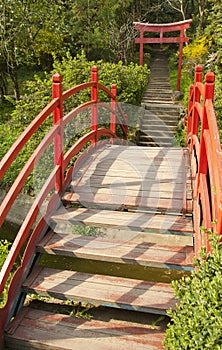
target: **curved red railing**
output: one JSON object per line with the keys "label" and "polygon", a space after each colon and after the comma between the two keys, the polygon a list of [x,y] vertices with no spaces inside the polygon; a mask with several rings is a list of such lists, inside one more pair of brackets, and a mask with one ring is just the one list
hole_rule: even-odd
{"label": "curved red railing", "polygon": [[214,92],[214,82],[215,78],[212,72],[206,74],[204,83],[202,83],[202,67],[197,65],[194,84],[190,86],[190,91],[188,107],[187,128],[187,145],[190,150],[193,185],[193,208],[194,220],[195,242],[195,250],[197,255],[202,245],[206,246],[208,252],[210,249],[207,232],[210,230],[222,235],[222,152],[216,118],[213,104]]}
{"label": "curved red railing", "polygon": [[[117,138],[114,125],[118,120],[123,132],[123,139],[127,138],[127,118],[122,111],[116,100],[116,85],[113,85],[111,91],[98,82],[98,74],[97,67],[92,67],[92,81],[78,85],[62,93],[62,77],[58,74],[53,75],[52,92],[52,100],[38,115],[24,131],[12,146],[0,162],[0,181],[26,144],[48,117],[53,114],[53,125],[51,129],[45,136],[22,169],[0,205],[0,227],[4,221],[15,200],[35,166],[36,161],[40,158],[47,148],[50,143],[54,142],[54,169],[49,176],[32,205],[24,221],[21,226],[13,243],[0,273],[0,294],[2,293],[17,258],[24,243],[29,239],[20,265],[13,277],[11,281],[8,293],[8,299],[4,308],[0,309],[0,334],[7,321],[13,313],[12,306],[17,293],[27,272],[31,257],[34,253],[36,244],[44,233],[43,226],[46,227],[42,219],[35,226],[34,230],[31,235],[31,229],[35,223],[42,204],[51,190],[55,189],[55,194],[49,204],[46,215],[49,215],[50,211],[57,206],[60,201],[60,196],[68,182],[65,173],[67,167],[72,158],[80,152],[86,145],[90,141],[92,145],[101,137]],[[82,111],[91,107],[91,131],[82,137],[64,154],[63,145],[63,129],[65,125]],[[91,100],[77,107],[63,117],[63,102],[70,97],[82,90],[91,88]],[[107,104],[101,103],[102,107],[107,109],[110,113],[110,129],[104,128],[98,128],[98,95],[100,89],[111,99],[111,107]]]}

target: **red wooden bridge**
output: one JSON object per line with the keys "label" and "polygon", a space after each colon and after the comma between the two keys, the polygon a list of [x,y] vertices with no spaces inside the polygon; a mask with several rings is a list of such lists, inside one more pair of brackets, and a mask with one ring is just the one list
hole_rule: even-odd
{"label": "red wooden bridge", "polygon": [[[27,162],[0,205],[0,223],[2,224],[27,179],[50,144],[54,144],[54,166],[41,188],[16,236],[0,275],[2,294],[8,278],[12,277],[5,306],[0,311],[1,348],[12,349],[73,349],[77,347],[81,349],[106,349],[162,349],[163,332],[155,324],[151,327],[136,321],[129,324],[122,320],[112,320],[107,309],[125,309],[142,318],[145,313],[166,315],[167,309],[175,307],[175,300],[168,281],[179,271],[187,274],[193,267],[192,262],[193,254],[198,255],[201,246],[205,245],[210,250],[206,232],[222,233],[222,154],[213,103],[214,87],[214,75],[208,72],[203,83],[201,66],[196,68],[195,81],[190,90],[188,113],[185,121],[187,129],[187,148],[142,147],[127,144],[127,117],[116,99],[116,85],[110,91],[98,82],[97,68],[92,67],[92,80],[63,92],[61,75],[53,75],[52,100],[23,132],[1,161],[0,166],[0,178],[2,178],[23,148],[47,118],[53,117],[53,125]],[[76,318],[58,311],[30,307],[26,301],[29,293],[62,300],[102,306],[109,318],[105,320]],[[76,143],[65,144],[64,128],[82,112],[86,117],[90,111],[91,127]],[[91,100],[63,115],[63,104],[72,96],[86,89],[91,89]],[[98,127],[99,107],[105,109],[107,118],[106,126]],[[99,90],[111,98],[111,104],[99,102]],[[78,269],[78,261],[84,261],[86,265],[85,271]],[[42,206],[47,199],[47,207],[43,214]],[[121,271],[121,266],[127,266],[125,275]],[[13,273],[15,261],[19,267]],[[103,273],[98,268],[98,264],[103,265]]]}

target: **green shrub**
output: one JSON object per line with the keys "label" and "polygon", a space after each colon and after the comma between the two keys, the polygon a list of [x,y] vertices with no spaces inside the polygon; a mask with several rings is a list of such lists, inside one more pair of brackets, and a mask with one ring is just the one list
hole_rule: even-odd
{"label": "green shrub", "polygon": [[221,94],[222,76],[222,72],[217,65],[215,68],[215,87],[214,106],[217,119],[220,136],[221,144],[222,142],[222,99]]}
{"label": "green shrub", "polygon": [[[46,73],[44,79],[36,75],[34,81],[27,81],[26,93],[21,100],[16,102],[16,106],[11,118],[7,123],[0,124],[0,141],[1,145],[0,152],[0,160],[20,134],[51,99],[51,92],[52,74],[58,72],[62,74],[63,78],[63,90],[87,81],[91,81],[91,66],[97,65],[99,72],[99,81],[110,89],[112,83],[117,84],[117,95],[119,101],[129,104],[139,105],[148,80],[149,71],[146,65],[142,67],[136,64],[132,63],[125,67],[121,61],[116,64],[104,62],[101,60],[96,62],[87,60],[84,52],[74,58],[69,54],[60,61],[55,58],[53,70],[50,75]],[[16,159],[7,173],[4,178],[0,186],[7,186],[11,185],[27,160],[53,123],[49,117],[42,128],[35,134],[21,153]],[[90,89],[81,92],[76,96],[70,99],[64,106],[65,112],[84,102],[88,101],[90,97]],[[32,177],[30,176],[26,185],[26,191],[32,191]],[[103,94],[99,99],[106,100]]]}
{"label": "green shrub", "polygon": [[222,278],[221,274],[222,270],[222,243],[220,243],[218,237],[214,236],[209,240],[211,241],[212,253],[208,256],[203,248],[201,254],[201,260],[196,260],[196,272],[193,272],[190,277],[183,278],[179,281],[173,281],[172,286],[179,301],[174,311],[170,310],[168,314],[171,318],[171,322],[168,326],[164,343],[165,349],[174,350],[222,350]]}
{"label": "green shrub", "polygon": [[[9,251],[10,243],[6,240],[0,240],[0,271],[2,267],[7,256]],[[1,295],[0,296],[0,307],[2,307],[4,305],[6,297],[6,290],[8,286],[8,282],[7,285],[5,289]]]}
{"label": "green shrub", "polygon": [[208,56],[209,45],[208,41],[206,37],[202,37],[195,40],[194,41],[183,48],[183,61],[184,71],[186,71],[189,75],[193,76],[194,74],[196,65],[205,64]]}

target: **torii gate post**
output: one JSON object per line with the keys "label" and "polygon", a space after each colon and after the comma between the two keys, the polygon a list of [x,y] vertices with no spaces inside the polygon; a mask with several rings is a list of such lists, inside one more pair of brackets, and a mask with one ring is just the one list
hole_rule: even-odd
{"label": "torii gate post", "polygon": [[[140,45],[140,65],[143,65],[143,48],[145,43],[157,43],[161,44],[166,43],[180,43],[179,52],[178,73],[177,86],[177,90],[180,91],[181,70],[182,68],[182,57],[183,43],[189,41],[189,38],[185,34],[185,30],[189,28],[192,21],[192,19],[182,21],[173,23],[153,24],[138,22],[134,22],[135,28],[136,30],[140,31],[140,37],[135,39],[135,43]],[[144,32],[160,32],[160,38],[148,38],[144,37]],[[163,37],[163,32],[172,32],[175,31],[180,31],[180,37]]]}

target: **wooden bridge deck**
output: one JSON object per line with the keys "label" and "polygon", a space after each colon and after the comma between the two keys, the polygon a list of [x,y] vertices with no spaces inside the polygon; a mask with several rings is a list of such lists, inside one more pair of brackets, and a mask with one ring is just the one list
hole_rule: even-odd
{"label": "wooden bridge deck", "polygon": [[[119,122],[123,133],[123,140],[127,139],[127,116],[118,108],[121,118],[116,113],[116,86],[112,86],[112,92],[98,82],[98,68],[92,67],[92,80],[62,92],[61,76],[55,73],[52,85],[53,99],[25,130],[6,154],[0,164],[0,177],[2,178],[23,147],[46,119],[53,113],[54,125],[36,149],[20,173],[0,206],[0,223],[3,223],[19,192],[33,169],[35,161],[42,155],[49,144],[54,142],[54,168],[31,207],[18,233],[0,274],[2,291],[20,253],[22,254],[21,264],[14,274],[10,284],[6,305],[0,311],[0,348],[5,350],[46,349],[58,350],[79,349],[136,349],[163,350],[162,342],[167,319],[159,326],[158,314],[166,315],[169,308],[174,308],[177,301],[170,286],[171,281],[187,274],[193,267],[193,254],[197,256],[203,243],[209,253],[210,246],[200,227],[209,228],[221,235],[222,229],[221,200],[222,182],[220,170],[222,152],[213,104],[214,76],[210,71],[205,78],[205,84],[202,83],[202,68],[197,66],[195,76],[195,82],[190,90],[187,121],[187,149],[171,147],[174,143],[165,142],[162,128],[159,135],[153,128],[158,118],[145,118],[143,131],[153,133],[153,147],[128,146],[116,138],[115,123]],[[63,128],[81,111],[89,107],[92,113],[90,131],[67,150],[63,150],[64,138]],[[99,89],[106,93],[115,109],[111,109],[110,128],[98,128],[98,109],[93,107],[98,99]],[[82,90],[91,88],[91,100],[76,108],[63,117],[62,102]],[[88,308],[88,302],[103,311],[98,318],[86,319],[73,318],[73,309],[67,314],[66,306]],[[29,293],[42,297],[49,296],[50,300],[41,301],[41,308],[33,309]],[[37,224],[37,216],[46,197],[50,204]],[[172,120],[166,103],[162,117],[171,126]],[[115,319],[107,318],[107,312],[119,311]],[[195,187],[194,209],[192,199],[192,181]],[[133,314],[129,321],[122,315],[127,312]],[[74,167],[66,169],[78,154]],[[150,107],[153,117],[159,111]],[[196,179],[191,178],[190,162],[192,166],[192,174]],[[26,250],[21,251],[28,239]],[[153,324],[149,321],[157,314]],[[202,95],[199,103],[196,97]],[[46,309],[51,302],[52,308]],[[72,179],[68,185],[72,171]]]}
{"label": "wooden bridge deck", "polygon": [[192,200],[190,170],[187,150],[179,148],[162,148],[114,145],[107,145],[106,147],[99,149],[97,153],[85,160],[74,175],[71,185],[70,193],[66,194],[64,199],[68,201],[78,201],[86,206],[90,206],[94,205],[119,210],[134,208],[140,209],[144,208],[160,212],[174,212],[178,214],[190,212],[192,209]]}
{"label": "wooden bridge deck", "polygon": [[[155,148],[107,144],[103,144],[79,159],[74,169],[71,183],[63,197],[63,203],[48,219],[50,230],[37,246],[35,252],[49,256],[58,256],[62,263],[58,266],[42,263],[34,268],[22,286],[22,291],[26,294],[36,294],[42,297],[52,297],[57,299],[96,305],[133,312],[147,313],[165,315],[168,309],[174,307],[176,301],[169,283],[170,275],[166,278],[160,275],[167,269],[170,273],[181,270],[187,272],[192,269],[193,252],[192,241],[193,231],[192,214],[192,199],[190,169],[187,150],[179,148]],[[23,309],[8,328],[5,337],[6,349],[50,348],[73,349],[77,346],[81,349],[90,345],[92,349],[125,349],[126,347],[142,349],[163,349],[162,342],[164,334],[162,329],[149,328],[147,324],[97,320],[77,320],[61,313],[54,314],[43,309],[38,311],[28,307]],[[69,269],[66,260],[74,258],[87,261],[87,271],[78,270],[75,261]],[[121,267],[132,270],[123,277],[120,272]],[[138,268],[143,269],[152,269],[151,275],[143,270],[141,280]],[[97,272],[98,261],[104,265],[101,271]],[[185,239],[185,243],[177,244],[178,237]],[[88,270],[94,261],[93,272]],[[167,236],[173,237],[170,245]]]}

